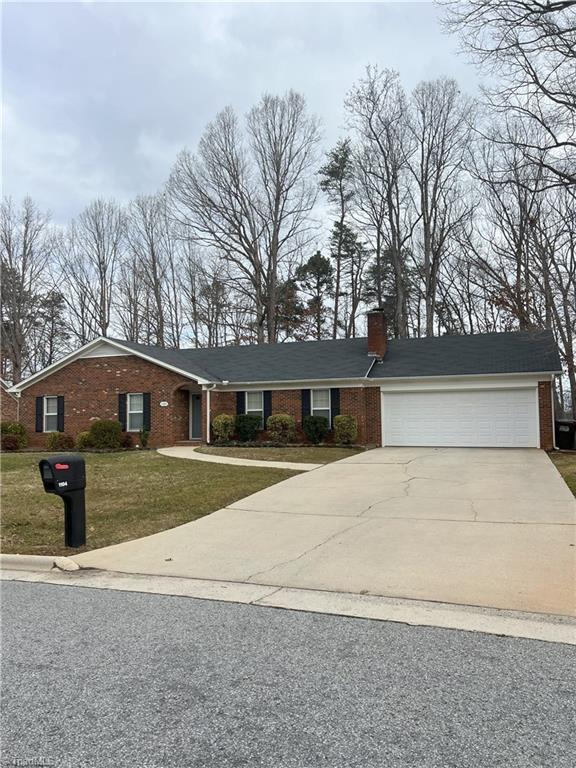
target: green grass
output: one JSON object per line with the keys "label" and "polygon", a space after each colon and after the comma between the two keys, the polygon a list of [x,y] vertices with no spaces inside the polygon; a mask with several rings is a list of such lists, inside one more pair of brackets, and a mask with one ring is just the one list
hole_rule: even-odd
{"label": "green grass", "polygon": [[215,455],[266,461],[279,461],[324,464],[355,455],[360,449],[337,447],[315,446],[280,447],[238,447],[199,447],[197,452]]}
{"label": "green grass", "polygon": [[47,454],[32,453],[3,454],[1,458],[2,480],[2,551],[6,553],[39,554],[68,554],[114,544],[155,533],[194,520],[248,495],[296,474],[288,470],[229,466],[165,457],[153,451],[109,454],[86,454],[87,487],[86,494],[87,522],[87,546],[80,550],[70,550],[63,545],[63,503],[60,498],[44,492],[38,468],[38,460]]}
{"label": "green grass", "polygon": [[576,498],[576,452],[555,452],[548,455],[564,479],[566,483]]}

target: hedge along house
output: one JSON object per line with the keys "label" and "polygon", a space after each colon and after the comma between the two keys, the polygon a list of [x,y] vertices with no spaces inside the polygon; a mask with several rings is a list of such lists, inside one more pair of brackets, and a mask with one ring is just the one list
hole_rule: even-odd
{"label": "hedge along house", "polygon": [[562,371],[554,338],[549,331],[519,332],[388,340],[383,312],[368,312],[368,338],[363,338],[201,349],[170,350],[109,338],[98,338],[12,388],[20,397],[20,420],[28,430],[30,446],[44,447],[49,432],[62,431],[75,437],[97,419],[118,419],[126,432],[149,431],[153,448],[189,440],[210,443],[212,419],[219,414],[257,413],[265,424],[269,414],[291,414],[300,428],[305,414],[326,416],[330,424],[337,413],[356,417],[359,444],[402,446],[532,447],[553,448],[553,380]]}

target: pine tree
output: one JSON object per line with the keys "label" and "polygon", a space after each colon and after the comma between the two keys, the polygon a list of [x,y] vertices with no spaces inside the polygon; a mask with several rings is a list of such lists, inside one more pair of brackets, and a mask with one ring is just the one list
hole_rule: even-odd
{"label": "pine tree", "polygon": [[327,302],[333,294],[334,286],[334,271],[329,259],[323,256],[319,249],[310,259],[298,268],[295,274],[295,279],[300,290],[306,298],[306,312],[312,326],[312,335],[317,341],[326,336],[326,327],[330,318],[331,310]]}

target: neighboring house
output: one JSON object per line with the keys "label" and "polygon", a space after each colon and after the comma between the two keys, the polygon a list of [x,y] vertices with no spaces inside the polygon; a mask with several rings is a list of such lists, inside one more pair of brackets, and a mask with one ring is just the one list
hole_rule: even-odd
{"label": "neighboring house", "polygon": [[150,430],[150,446],[164,446],[187,440],[210,441],[210,423],[217,414],[258,413],[264,422],[271,413],[293,414],[299,427],[305,414],[325,415],[331,423],[337,413],[353,415],[358,421],[358,443],[397,446],[452,446],[553,447],[553,380],[562,371],[554,338],[549,331],[504,333],[388,340],[383,312],[368,312],[368,338],[201,349],[170,350],[113,339],[99,338],[12,388],[21,393],[20,418],[28,430],[31,445],[44,446],[47,432],[62,431],[75,436],[97,419],[119,419],[125,431]]}
{"label": "neighboring house", "polygon": [[18,399],[14,393],[10,392],[11,387],[4,379],[0,378],[0,421],[4,422],[9,421],[18,421]]}

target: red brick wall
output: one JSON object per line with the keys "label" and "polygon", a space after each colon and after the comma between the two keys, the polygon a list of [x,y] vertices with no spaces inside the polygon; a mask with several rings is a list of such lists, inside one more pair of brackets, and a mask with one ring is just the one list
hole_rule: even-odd
{"label": "red brick wall", "polygon": [[[340,388],[340,414],[356,416],[358,424],[358,434],[357,443],[381,445],[380,424],[380,392],[379,387],[372,387],[364,388]],[[272,414],[288,414],[294,417],[298,431],[298,439],[304,439],[301,429],[302,418],[301,389],[282,390],[272,390]],[[236,392],[232,391],[228,392],[211,392],[211,421],[217,414],[224,413],[234,415],[236,411]]]}
{"label": "red brick wall", "polygon": [[387,324],[384,312],[379,310],[367,312],[367,327],[368,337],[367,341],[368,347],[368,355],[373,356],[381,360],[384,358],[387,350]]}
{"label": "red brick wall", "polygon": [[[151,423],[150,446],[154,447],[170,445],[177,441],[188,439],[188,392],[177,388],[183,385],[194,385],[190,380],[135,356],[113,356],[77,360],[50,375],[23,391],[21,400],[20,419],[28,431],[30,445],[44,448],[48,435],[35,432],[35,396],[60,395],[65,396],[65,415],[64,432],[75,437],[80,432],[88,429],[94,419],[118,419],[118,394],[130,392],[151,392]],[[161,400],[170,403],[167,407],[160,407]]]}
{"label": "red brick wall", "polygon": [[16,421],[18,416],[18,406],[17,401],[14,397],[7,393],[2,389],[0,389],[0,421]]}
{"label": "red brick wall", "polygon": [[543,381],[538,383],[539,420],[540,438],[540,447],[545,450],[552,450],[554,446],[554,417],[552,403],[552,398],[551,381]]}

